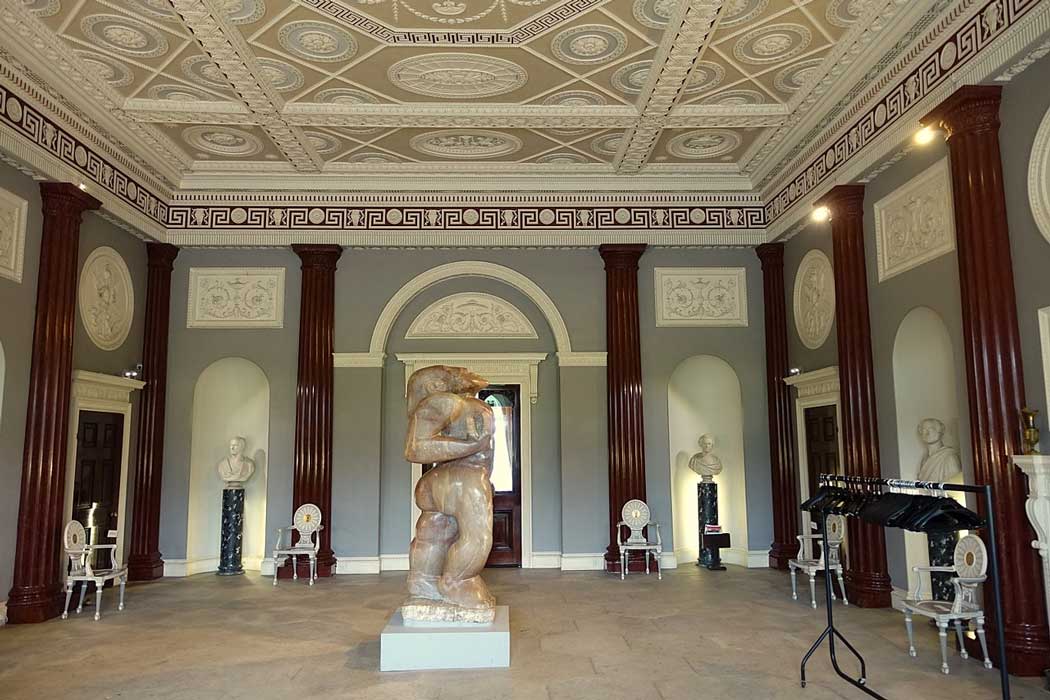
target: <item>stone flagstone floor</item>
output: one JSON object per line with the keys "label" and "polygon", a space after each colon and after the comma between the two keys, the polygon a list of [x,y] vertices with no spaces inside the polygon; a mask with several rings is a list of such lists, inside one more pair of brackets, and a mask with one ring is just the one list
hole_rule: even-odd
{"label": "stone flagstone floor", "polygon": [[[227,578],[207,574],[128,586],[126,611],[115,611],[115,593],[105,592],[102,621],[94,622],[88,613],[38,625],[0,627],[0,698],[212,700],[310,698],[412,699],[667,700],[680,698],[809,699],[867,697],[835,677],[824,651],[810,663],[808,688],[798,687],[800,657],[823,627],[823,608],[813,611],[805,600],[791,601],[787,574],[734,567],[719,574],[687,566],[666,573],[663,580],[633,574],[627,581],[599,572],[489,570],[485,574],[500,602],[511,608],[512,666],[506,670],[379,673],[379,633],[403,596],[404,573],[323,578],[312,589],[302,582],[284,581],[277,587],[255,575]],[[908,658],[902,616],[895,611],[835,607],[844,632],[868,660],[870,686],[891,699],[948,700],[998,698],[998,673],[952,655],[952,675],[941,675],[936,630],[917,623],[918,659]],[[1049,700],[1036,679],[1014,679],[1012,696],[1019,700]]]}

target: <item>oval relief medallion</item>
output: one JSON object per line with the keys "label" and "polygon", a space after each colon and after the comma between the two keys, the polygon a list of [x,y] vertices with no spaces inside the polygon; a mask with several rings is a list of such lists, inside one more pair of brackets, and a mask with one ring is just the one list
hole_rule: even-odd
{"label": "oval relief medallion", "polygon": [[1028,172],[1028,192],[1032,213],[1038,228],[1049,243],[1050,241],[1050,184],[1050,126],[1050,109],[1044,116],[1038,129],[1032,146]]}
{"label": "oval relief medallion", "polygon": [[769,0],[729,0],[725,3],[722,15],[721,27],[734,27],[745,23],[754,18],[765,10],[769,4]]}
{"label": "oval relief medallion", "polygon": [[522,146],[520,139],[509,134],[499,132],[482,130],[452,129],[425,133],[412,138],[409,146],[418,152],[434,156],[461,159],[488,158],[507,155],[518,151]]}
{"label": "oval relief medallion", "polygon": [[96,249],[88,256],[81,271],[79,286],[79,308],[82,322],[89,337],[96,346],[107,351],[115,350],[123,344],[129,334],[134,312],[134,293],[131,277],[126,264],[118,252],[110,247],[103,246]]}
{"label": "oval relief medallion", "polygon": [[279,32],[278,38],[280,45],[294,55],[304,59],[325,62],[345,60],[353,56],[357,50],[356,43],[350,34],[341,28],[330,23],[317,21],[296,21],[283,26]]}
{"label": "oval relief medallion", "polygon": [[166,38],[157,30],[143,23],[125,16],[101,14],[86,16],[79,25],[86,39],[97,45],[130,56],[141,58],[153,58],[167,53],[169,47]]}
{"label": "oval relief medallion", "polygon": [[755,65],[781,62],[791,58],[804,51],[811,42],[812,34],[806,27],[796,24],[782,23],[764,26],[747,33],[734,44],[733,53],[738,60]]}
{"label": "oval relief medallion", "polygon": [[433,53],[407,58],[396,63],[388,69],[388,79],[396,86],[409,92],[426,96],[449,99],[490,97],[510,92],[524,86],[528,79],[525,69],[510,61],[486,55],[461,53]]}
{"label": "oval relief medallion", "polygon": [[830,260],[824,252],[816,249],[808,252],[799,265],[796,275],[794,287],[794,315],[797,332],[804,345],[810,349],[817,349],[825,343],[829,335],[835,319],[835,296],[833,270]]}
{"label": "oval relief medallion", "polygon": [[732,131],[721,129],[705,129],[686,132],[671,139],[667,146],[667,150],[670,155],[683,159],[710,159],[730,153],[740,146],[742,142],[741,136]]}
{"label": "oval relief medallion", "polygon": [[113,87],[124,87],[132,83],[134,78],[130,70],[117,61],[107,56],[82,50],[75,50],[74,52],[83,67]]}
{"label": "oval relief medallion", "polygon": [[819,69],[824,59],[816,58],[801,61],[779,71],[774,78],[774,87],[784,92],[793,92],[799,90]]}
{"label": "oval relief medallion", "polygon": [[190,145],[205,152],[217,155],[233,157],[245,157],[254,155],[262,150],[262,144],[256,136],[248,132],[228,127],[207,125],[190,127],[183,131],[183,138]]}
{"label": "oval relief medallion", "polygon": [[678,0],[635,0],[632,10],[634,16],[637,21],[647,27],[658,29],[665,28],[674,11]]}

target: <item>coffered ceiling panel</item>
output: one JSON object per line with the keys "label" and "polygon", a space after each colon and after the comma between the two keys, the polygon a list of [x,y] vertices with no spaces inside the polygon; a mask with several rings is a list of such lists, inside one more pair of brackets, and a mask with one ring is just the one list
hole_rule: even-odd
{"label": "coffered ceiling panel", "polygon": [[743,189],[758,160],[772,154],[788,123],[799,120],[815,101],[808,100],[849,50],[853,58],[876,36],[894,42],[908,27],[885,20],[910,3],[895,0],[29,0],[15,4],[27,23],[36,23],[61,52],[73,58],[92,89],[120,106],[113,118],[134,124],[161,151],[183,155],[182,176],[228,169],[232,179],[278,170],[318,174],[366,170],[444,163],[450,175],[477,173],[492,165],[524,164],[533,172],[648,173],[660,177],[716,172],[739,179],[731,187]]}

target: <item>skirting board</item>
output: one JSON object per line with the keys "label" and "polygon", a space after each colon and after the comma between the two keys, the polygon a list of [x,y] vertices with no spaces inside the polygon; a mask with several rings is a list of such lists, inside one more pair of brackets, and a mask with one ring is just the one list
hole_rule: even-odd
{"label": "skirting board", "polygon": [[0,626],[6,625],[7,621],[7,614],[6,616],[7,604],[5,600],[4,602],[0,602]]}
{"label": "skirting board", "polygon": [[562,557],[561,552],[534,552],[532,554],[532,568],[537,569],[562,569]]}
{"label": "skirting board", "polygon": [[218,569],[219,559],[217,558],[185,559],[164,559],[164,577],[182,577],[191,576],[196,574],[216,571]]}
{"label": "skirting board", "polygon": [[364,556],[360,557],[342,556],[336,555],[337,562],[336,573],[340,575],[365,574],[379,574],[383,565],[379,556],[370,557]]}
{"label": "skirting board", "polygon": [[894,586],[891,592],[891,607],[903,612],[904,609],[903,602],[908,596],[908,591]]}
{"label": "skirting board", "polygon": [[768,550],[746,550],[734,548],[730,548],[721,551],[721,556],[723,563],[731,564],[741,566],[748,568],[768,568]]}
{"label": "skirting board", "polygon": [[407,554],[380,555],[380,567],[381,571],[405,571],[409,570],[409,555]]}
{"label": "skirting board", "polygon": [[604,553],[563,553],[561,556],[561,570],[566,571],[572,571],[595,570],[601,571],[605,569]]}

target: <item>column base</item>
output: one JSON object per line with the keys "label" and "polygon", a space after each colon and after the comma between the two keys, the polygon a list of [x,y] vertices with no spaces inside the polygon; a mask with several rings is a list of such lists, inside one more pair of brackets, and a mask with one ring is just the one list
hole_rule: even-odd
{"label": "column base", "polygon": [[844,580],[851,605],[856,605],[863,608],[882,608],[891,607],[892,584],[889,576],[885,574],[867,572],[847,571],[844,576]]}
{"label": "column base", "polygon": [[60,616],[65,599],[60,587],[49,589],[42,586],[37,587],[11,589],[7,604],[7,617],[8,623],[17,624],[39,623]]}
{"label": "column base", "polygon": [[792,544],[775,542],[771,544],[768,559],[770,568],[780,570],[787,570],[789,560],[797,557],[799,546],[797,541]]}
{"label": "column base", "polygon": [[[1008,627],[1004,630],[1006,641],[1008,671],[1012,675],[1028,677],[1036,677],[1044,675],[1050,668],[1050,640],[1047,636],[1046,628],[1037,628],[1027,625]],[[986,618],[985,626],[989,655],[996,669],[1000,667],[1000,657],[995,629]],[[983,660],[983,652],[977,639],[971,639],[968,634],[965,638],[965,647],[973,659]]]}
{"label": "column base", "polygon": [[164,567],[164,563],[160,552],[153,552],[148,554],[133,554],[129,556],[128,563],[128,581],[152,581],[163,577]]}

